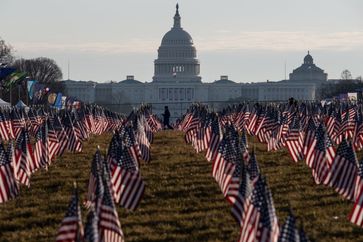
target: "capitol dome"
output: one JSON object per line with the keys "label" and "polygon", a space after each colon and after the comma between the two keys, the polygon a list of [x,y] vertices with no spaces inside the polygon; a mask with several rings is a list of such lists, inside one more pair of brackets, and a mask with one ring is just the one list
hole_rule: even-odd
{"label": "capitol dome", "polygon": [[313,64],[313,57],[311,56],[309,50],[308,53],[304,58],[304,63],[307,64]]}
{"label": "capitol dome", "polygon": [[161,46],[162,45],[176,45],[180,44],[187,45],[192,45],[193,43],[192,37],[191,37],[189,33],[185,31],[181,28],[173,28],[165,34],[162,40]]}
{"label": "capitol dome", "polygon": [[158,50],[158,58],[154,62],[155,65],[153,81],[158,82],[201,82],[199,61],[197,58],[197,53],[191,35],[181,27],[181,18],[179,12],[179,7],[177,3],[176,8],[176,12],[174,18],[174,24],[170,31],[165,34],[162,39],[161,44]]}

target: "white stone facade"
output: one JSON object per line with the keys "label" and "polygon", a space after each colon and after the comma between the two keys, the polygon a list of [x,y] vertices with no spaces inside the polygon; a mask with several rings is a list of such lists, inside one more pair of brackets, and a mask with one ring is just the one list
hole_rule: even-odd
{"label": "white stone facade", "polygon": [[[262,101],[283,101],[293,97],[299,100],[314,100],[316,95],[316,83],[296,80],[287,80],[276,82],[250,83],[235,82],[228,80],[228,76],[221,76],[220,80],[215,81],[211,83],[202,83],[200,73],[200,64],[197,58],[197,52],[191,36],[181,26],[181,19],[177,8],[174,18],[174,24],[171,30],[166,33],[162,39],[161,44],[158,50],[158,57],[154,62],[154,75],[151,82],[142,82],[135,80],[134,76],[127,76],[126,80],[118,82],[108,83],[81,82],[65,81],[66,87],[67,95],[74,96],[83,101],[88,102],[94,102],[116,111],[128,113],[133,108],[138,106],[142,103],[147,103],[151,104],[153,108],[153,112],[159,114],[163,112],[165,105],[169,106],[172,117],[179,117],[194,102],[209,103],[216,108],[224,106],[231,100]],[[304,63],[313,65],[311,55],[305,57],[304,62],[311,60],[311,63]]]}

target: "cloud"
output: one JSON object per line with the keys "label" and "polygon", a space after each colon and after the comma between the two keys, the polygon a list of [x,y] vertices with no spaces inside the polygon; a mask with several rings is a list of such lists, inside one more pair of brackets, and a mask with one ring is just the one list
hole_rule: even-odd
{"label": "cloud", "polygon": [[[363,49],[363,32],[333,32],[329,33],[313,32],[294,32],[272,31],[248,32],[235,32],[223,30],[218,30],[213,34],[209,34],[208,37],[195,37],[195,42],[197,50],[204,51],[225,51],[248,50],[290,51],[297,51],[310,49],[319,50],[324,50],[345,51],[350,50]],[[94,42],[74,43],[60,43],[38,42],[16,42],[12,44],[17,51],[26,53],[33,52],[39,53],[45,51],[68,52],[82,52],[104,54],[144,53],[155,53],[160,43],[160,39],[126,39],[120,43],[112,42]]]}
{"label": "cloud", "polygon": [[223,34],[212,39],[197,39],[196,43],[203,43],[199,49],[205,51],[239,50],[259,50],[282,51],[293,51],[311,49],[318,50],[323,49],[340,50],[342,51],[363,48],[363,32],[338,32],[328,33],[306,32],[292,32],[270,31],[264,31],[262,32],[250,32],[230,33],[224,32]]}

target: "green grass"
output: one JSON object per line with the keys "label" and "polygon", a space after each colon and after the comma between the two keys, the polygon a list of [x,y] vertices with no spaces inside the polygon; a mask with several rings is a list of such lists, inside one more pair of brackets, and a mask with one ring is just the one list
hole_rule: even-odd
{"label": "green grass", "polygon": [[[122,208],[118,209],[122,228],[124,232],[126,241],[236,241],[239,229],[230,213],[230,206],[225,200],[215,181],[211,176],[211,164],[206,161],[203,154],[196,154],[192,147],[184,143],[182,132],[162,131],[156,135],[152,150],[152,160],[150,164],[142,164],[141,171],[146,184],[145,196],[136,212],[128,212]],[[0,241],[54,241],[56,234],[67,208],[71,193],[74,179],[78,182],[82,201],[85,197],[90,168],[91,160],[97,146],[100,145],[102,152],[106,149],[110,140],[111,135],[104,135],[100,137],[93,137],[84,144],[84,151],[80,154],[66,154],[51,165],[48,171],[39,171],[32,177],[30,189],[22,187],[20,196],[15,200],[0,205]],[[280,224],[285,220],[289,206],[294,210],[309,237],[317,241],[363,241],[363,230],[352,224],[346,218],[353,205],[352,203],[344,200],[333,190],[324,186],[315,185],[310,170],[303,162],[296,164],[292,162],[286,151],[267,153],[265,145],[255,144],[257,158],[263,174],[267,177],[272,193]],[[86,211],[82,210],[84,220]]]}

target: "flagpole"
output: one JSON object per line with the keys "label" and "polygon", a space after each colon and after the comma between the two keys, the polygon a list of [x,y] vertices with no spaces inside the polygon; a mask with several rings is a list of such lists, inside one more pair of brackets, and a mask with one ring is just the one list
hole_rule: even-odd
{"label": "flagpole", "polygon": [[10,82],[10,105],[12,105],[12,85]]}

